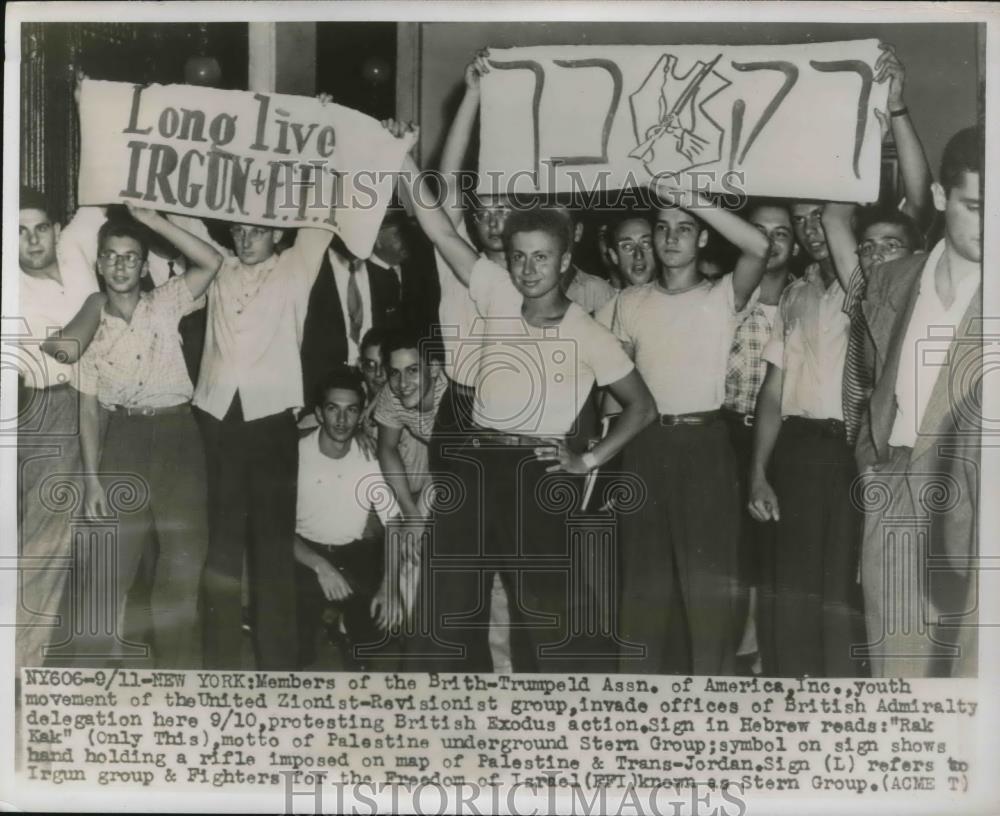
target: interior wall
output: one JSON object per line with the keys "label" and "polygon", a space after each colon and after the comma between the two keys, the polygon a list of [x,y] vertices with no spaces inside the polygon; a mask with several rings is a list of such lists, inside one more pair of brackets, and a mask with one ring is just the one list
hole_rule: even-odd
{"label": "interior wall", "polygon": [[978,82],[977,23],[854,24],[746,23],[474,23],[419,23],[421,160],[430,167],[436,165],[450,119],[461,97],[464,68],[478,48],[560,44],[718,44],[722,45],[783,44],[874,38],[893,44],[907,71],[905,99],[935,175],[945,143],[955,131],[977,120]]}

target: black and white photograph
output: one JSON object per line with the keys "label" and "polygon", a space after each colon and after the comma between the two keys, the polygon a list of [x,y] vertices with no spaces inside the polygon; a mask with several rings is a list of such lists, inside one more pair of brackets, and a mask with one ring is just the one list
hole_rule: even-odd
{"label": "black and white photograph", "polygon": [[1000,18],[991,3],[286,3],[9,3],[6,8],[0,488],[3,665],[0,706],[9,747],[0,774],[0,803],[15,810],[486,813],[684,813],[995,812],[1000,602],[997,539],[999,302],[993,279],[1000,214],[993,186]]}

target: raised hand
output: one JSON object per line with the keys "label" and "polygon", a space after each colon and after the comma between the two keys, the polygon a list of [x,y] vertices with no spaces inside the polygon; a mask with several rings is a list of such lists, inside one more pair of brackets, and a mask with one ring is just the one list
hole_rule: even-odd
{"label": "raised hand", "polygon": [[905,69],[895,52],[893,46],[886,43],[880,42],[879,47],[882,51],[874,66],[875,74],[874,81],[879,82],[889,81],[889,90],[887,103],[890,112],[901,109],[906,106],[902,98],[905,84]]}
{"label": "raised hand", "polygon": [[412,121],[406,122],[402,122],[393,118],[381,120],[382,126],[392,134],[396,138],[401,138],[407,134],[412,132],[417,138],[419,135],[419,126]]}
{"label": "raised hand", "polygon": [[132,218],[146,226],[150,226],[160,218],[156,210],[150,208],[138,207],[127,201],[126,206]]}
{"label": "raised hand", "polygon": [[475,56],[466,68],[465,73],[465,83],[468,91],[477,93],[480,89],[480,79],[484,74],[489,73],[490,69],[488,62],[489,50],[486,48],[478,50]]}

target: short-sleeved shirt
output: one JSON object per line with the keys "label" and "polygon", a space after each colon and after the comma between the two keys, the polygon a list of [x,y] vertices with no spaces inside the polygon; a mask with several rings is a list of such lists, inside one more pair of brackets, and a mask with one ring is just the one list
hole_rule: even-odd
{"label": "short-sleeved shirt", "polygon": [[130,322],[110,314],[105,307],[94,337],[80,361],[80,391],[95,395],[105,407],[117,406],[162,408],[189,402],[193,394],[193,388],[184,359],[178,324],[182,317],[204,306],[204,298],[194,299],[184,277],[175,277],[154,290],[141,294]]}
{"label": "short-sleeved shirt", "polygon": [[777,304],[765,304],[758,301],[745,314],[737,327],[729,354],[726,378],[724,407],[742,414],[754,414],[756,401],[766,373],[766,363],[763,358],[763,351],[769,341],[777,311]]}
{"label": "short-sleeved shirt", "polygon": [[373,501],[390,494],[386,491],[377,459],[368,459],[356,443],[352,443],[350,450],[340,459],[329,458],[321,451],[319,445],[322,428],[299,440],[299,464],[297,486],[296,521],[296,533],[304,538],[317,543],[329,545],[345,545],[362,538],[371,510],[377,510],[384,523],[393,510],[374,505]]}
{"label": "short-sleeved shirt", "polygon": [[842,391],[843,373],[850,330],[850,317],[844,312],[845,292],[836,278],[827,286],[823,283],[818,264],[811,264],[802,277],[787,287],[781,298],[771,337],[764,351],[764,360],[783,370],[781,416],[798,416],[815,419],[843,419]]}
{"label": "short-sleeved shirt", "polygon": [[389,386],[384,386],[376,399],[374,414],[375,421],[390,428],[406,429],[417,439],[425,444],[429,442],[432,433],[436,415],[448,385],[447,377],[439,376],[433,385],[433,405],[430,411],[421,411],[405,408]]}
{"label": "short-sleeved shirt", "polygon": [[475,422],[482,427],[528,436],[563,436],[570,431],[594,384],[606,386],[628,375],[635,367],[614,336],[574,303],[570,304],[559,324],[540,328],[529,325],[521,315],[523,297],[510,280],[507,270],[482,257],[472,269],[469,292],[486,324],[473,416]]}
{"label": "short-sleeved shirt", "polygon": [[301,407],[304,403],[300,349],[310,293],[322,261],[322,252],[310,258],[297,244],[259,264],[247,267],[235,256],[227,257],[208,291],[208,315],[202,364],[194,399],[196,405],[218,419],[224,418],[238,390],[244,419],[250,421]]}
{"label": "short-sleeved shirt", "polygon": [[703,281],[683,291],[669,292],[656,281],[622,290],[617,298],[599,312],[598,319],[612,330],[634,357],[636,368],[647,384],[661,414],[682,414],[716,410],[723,405],[728,357],[737,323],[742,313],[736,311],[731,273],[713,281]]}

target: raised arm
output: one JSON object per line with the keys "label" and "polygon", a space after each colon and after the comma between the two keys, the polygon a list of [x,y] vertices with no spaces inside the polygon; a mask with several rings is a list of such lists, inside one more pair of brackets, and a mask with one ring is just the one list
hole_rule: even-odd
{"label": "raised arm", "polygon": [[769,247],[768,240],[759,230],[732,212],[721,207],[703,194],[682,191],[662,177],[656,180],[656,193],[666,201],[690,210],[718,232],[720,236],[738,248],[741,254],[731,275],[737,311],[742,309],[759,284],[764,272]]}
{"label": "raised arm", "polygon": [[95,272],[97,257],[97,233],[106,220],[106,207],[81,206],[77,209],[69,223],[61,230],[58,240],[58,257],[61,275],[65,281],[69,275],[76,280],[87,280],[95,290],[97,285]]}
{"label": "raised arm", "polygon": [[[905,198],[902,210],[921,226],[925,226],[930,209],[930,195],[931,173],[923,146],[916,132],[904,101],[905,69],[891,45],[879,43],[883,52],[875,62],[876,81],[889,81],[889,92],[887,101],[889,121],[897,151]],[[877,110],[880,120],[885,116]]]}
{"label": "raised arm", "polygon": [[763,522],[771,520],[779,521],[780,513],[776,495],[765,474],[781,428],[781,398],[783,383],[783,370],[768,362],[765,378],[756,402],[751,466],[750,470],[749,511],[756,520]]}
{"label": "raised arm", "polygon": [[460,236],[455,226],[440,205],[434,206],[435,197],[413,159],[408,155],[405,160],[400,178],[403,185],[408,187],[417,220],[425,233],[462,283],[468,286],[471,278],[472,270],[478,259],[475,249]]}
{"label": "raised arm", "polygon": [[857,207],[853,203],[827,202],[824,206],[822,214],[822,223],[837,278],[845,292],[849,290],[851,278],[858,264],[857,249],[857,241],[854,234],[852,220]]}
{"label": "raised arm", "polygon": [[128,209],[133,218],[161,236],[178,249],[190,263],[183,277],[194,300],[201,297],[208,288],[222,264],[224,257],[206,242],[169,221],[154,210],[145,208],[139,208],[129,204]]}
{"label": "raised arm", "polygon": [[465,93],[448,132],[441,160],[440,169],[445,187],[445,212],[455,226],[460,222],[463,212],[459,174],[466,155],[479,108],[480,100],[480,79],[482,75],[489,72],[487,49],[481,49],[465,69]]}

